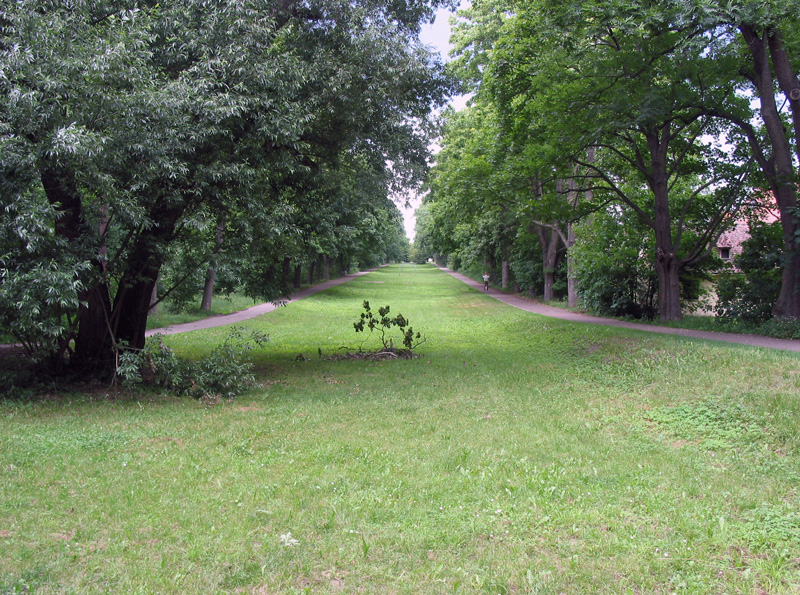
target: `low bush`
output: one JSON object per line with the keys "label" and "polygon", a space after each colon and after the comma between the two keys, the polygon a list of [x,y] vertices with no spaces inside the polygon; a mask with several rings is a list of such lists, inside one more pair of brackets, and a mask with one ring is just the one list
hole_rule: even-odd
{"label": "low bush", "polygon": [[268,342],[268,336],[256,332],[246,333],[244,327],[233,327],[223,343],[214,348],[208,357],[195,361],[181,359],[168,347],[164,344],[162,335],[155,335],[148,340],[144,349],[139,351],[129,350],[121,353],[116,373],[126,387],[154,386],[161,387],[176,395],[209,400],[230,399],[256,386],[251,364],[246,356],[249,351]]}

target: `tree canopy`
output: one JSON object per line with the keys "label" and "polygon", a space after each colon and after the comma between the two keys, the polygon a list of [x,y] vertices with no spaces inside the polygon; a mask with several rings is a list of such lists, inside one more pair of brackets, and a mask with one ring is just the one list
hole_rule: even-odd
{"label": "tree canopy", "polygon": [[[445,126],[443,156],[433,174],[444,179],[460,175],[448,157],[449,145],[463,147],[479,141],[493,146],[482,184],[485,206],[503,197],[513,204],[519,226],[560,232],[561,247],[541,237],[546,298],[549,275],[558,265],[550,250],[571,252],[571,224],[596,209],[610,208],[610,218],[624,224],[633,216],[653,234],[651,261],[658,278],[658,314],[665,320],[681,318],[681,276],[706,263],[714,241],[752,197],[769,190],[776,199],[784,227],[784,287],[774,310],[776,316],[798,318],[798,260],[800,256],[795,209],[797,181],[797,125],[800,91],[797,75],[800,56],[794,34],[798,8],[748,2],[737,8],[724,3],[648,2],[576,0],[564,3],[547,0],[477,0],[460,15],[454,38],[456,55],[452,69],[475,94],[470,111],[493,115],[493,133],[473,127],[474,142]],[[454,184],[434,188],[428,213],[437,213],[440,202],[463,216],[447,223],[454,230],[475,208],[473,199],[461,199]],[[451,251],[456,236],[450,235],[440,246]],[[480,257],[491,263],[492,253],[485,249]]]}
{"label": "tree canopy", "polygon": [[397,211],[387,197],[398,187],[416,187],[424,176],[430,128],[427,121],[431,107],[442,104],[451,87],[440,63],[417,39],[420,28],[446,0],[179,0],[164,2],[125,0],[46,2],[26,0],[0,3],[0,193],[4,213],[0,249],[0,317],[55,372],[65,364],[84,373],[108,371],[117,349],[142,346],[152,291],[163,265],[178,248],[193,254],[195,267],[209,265],[220,229],[229,252],[239,256],[241,275],[250,294],[274,300],[287,290],[279,268],[288,258],[303,259],[337,246],[330,256],[348,258],[374,242],[381,225],[396,231]]}

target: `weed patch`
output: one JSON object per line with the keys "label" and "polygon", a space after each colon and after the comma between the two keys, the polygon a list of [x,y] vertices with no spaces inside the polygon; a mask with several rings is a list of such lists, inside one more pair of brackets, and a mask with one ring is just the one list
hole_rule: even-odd
{"label": "weed patch", "polygon": [[647,412],[646,417],[655,424],[658,429],[677,439],[686,441],[710,450],[723,450],[737,447],[740,448],[767,440],[768,436],[754,416],[741,405],[736,403],[726,403],[716,400],[707,400],[700,403],[688,403],[673,407],[660,407]]}

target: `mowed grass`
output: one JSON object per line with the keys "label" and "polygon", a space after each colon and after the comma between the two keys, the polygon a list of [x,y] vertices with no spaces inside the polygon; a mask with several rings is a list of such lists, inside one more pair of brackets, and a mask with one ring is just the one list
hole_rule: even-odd
{"label": "mowed grass", "polygon": [[[433,268],[385,268],[246,323],[271,336],[271,344],[253,357],[264,388],[217,406],[156,395],[108,398],[103,393],[0,405],[0,593],[510,593],[714,593],[779,594],[800,592],[800,358],[791,354],[556,321],[509,308]],[[388,304],[428,337],[415,360],[377,361],[319,359],[360,342],[352,327],[366,298],[374,308]],[[227,335],[223,328],[166,338],[178,352],[199,358]]]}
{"label": "mowed grass", "polygon": [[198,320],[218,315],[224,315],[251,307],[257,304],[252,298],[237,294],[226,296],[216,295],[212,301],[212,311],[205,312],[201,310],[199,301],[180,312],[172,312],[169,302],[160,305],[156,314],[148,317],[147,329],[156,329]]}

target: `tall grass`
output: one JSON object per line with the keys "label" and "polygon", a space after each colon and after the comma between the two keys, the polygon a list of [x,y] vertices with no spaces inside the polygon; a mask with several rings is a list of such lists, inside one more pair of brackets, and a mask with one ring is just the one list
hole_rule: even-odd
{"label": "tall grass", "polygon": [[[248,396],[215,406],[153,394],[111,398],[99,393],[0,405],[0,593],[771,593],[797,593],[800,588],[800,397],[800,361],[796,355],[550,320],[509,308],[427,266],[411,271],[391,266],[246,323],[271,335],[271,345],[253,361],[265,386]],[[352,327],[364,299],[402,314],[427,337],[417,359],[377,362],[323,358],[360,342]],[[227,331],[216,329],[167,338],[173,348],[190,357],[203,356]]]}

